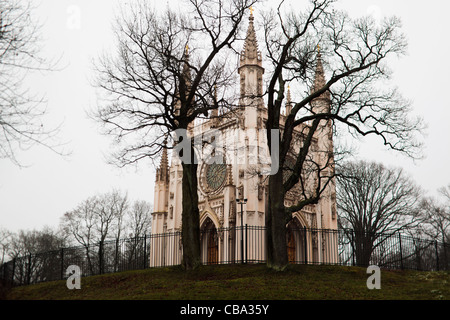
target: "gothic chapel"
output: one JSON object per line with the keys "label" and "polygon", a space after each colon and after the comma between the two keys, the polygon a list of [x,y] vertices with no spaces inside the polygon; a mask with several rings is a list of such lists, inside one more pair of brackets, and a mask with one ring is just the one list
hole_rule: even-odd
{"label": "gothic chapel", "polygon": [[[246,261],[265,262],[264,237],[265,215],[267,208],[267,179],[263,179],[261,175],[251,174],[249,161],[232,162],[225,157],[222,164],[200,162],[198,166],[198,185],[202,254],[202,263],[221,263],[240,262],[245,253]],[[237,117],[217,117],[217,111],[213,110],[214,117],[192,127],[190,132],[194,135],[213,129],[219,130],[224,139],[239,132],[237,143],[240,157],[249,160],[249,144],[261,144],[266,143],[264,128],[264,123],[267,118],[267,110],[262,99],[264,70],[254,27],[254,17],[251,12],[244,47],[239,58],[239,71],[241,104],[246,107],[239,108]],[[182,178],[182,168],[179,158],[173,153],[170,164],[166,148],[162,154],[160,166],[157,170],[154,192],[154,207],[152,227],[152,238],[150,262],[151,266],[175,265],[181,262],[181,246]],[[309,206],[293,214],[294,217],[288,226],[288,254],[290,262],[337,262],[337,245],[329,238],[321,238],[320,232],[303,232],[303,230],[328,229],[337,230],[337,222],[334,184],[329,184],[318,204]],[[324,161],[322,154],[333,154],[332,129],[331,123],[325,123],[314,139],[314,159],[319,162]],[[319,52],[317,59],[314,87],[319,88],[325,84],[324,72]],[[329,97],[325,94],[311,104],[313,108],[330,108]],[[284,201],[288,207],[296,200],[296,191],[289,191]],[[288,90],[286,114],[291,111],[290,91]],[[247,199],[246,203],[242,205],[237,203],[237,199]],[[286,119],[282,113],[280,123]]]}

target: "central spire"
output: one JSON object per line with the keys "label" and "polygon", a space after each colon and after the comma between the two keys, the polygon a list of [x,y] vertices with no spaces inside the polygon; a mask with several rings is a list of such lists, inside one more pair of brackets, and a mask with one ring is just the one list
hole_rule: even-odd
{"label": "central spire", "polygon": [[254,28],[254,23],[253,8],[251,7],[250,9],[249,24],[243,50],[241,54],[241,67],[243,64],[243,59],[245,62],[245,64],[258,64],[258,61],[261,61],[261,54],[258,50],[258,46],[255,29]]}
{"label": "central spire", "polygon": [[315,76],[313,88],[312,92],[314,92],[321,89],[326,84],[324,71],[320,49],[319,44],[317,47],[318,53],[317,51],[316,65]]}
{"label": "central spire", "polygon": [[254,24],[253,7],[250,8],[249,23],[248,28],[243,49],[241,52],[239,59],[239,67],[238,71],[240,75],[240,84],[241,98],[248,97],[262,96],[263,92],[262,87],[262,76],[264,73],[264,69],[262,66],[262,59],[261,52],[258,51],[258,44]]}
{"label": "central spire", "polygon": [[290,86],[288,86],[287,96],[286,111],[286,116],[289,116],[290,112],[291,114],[292,108],[291,93]]}
{"label": "central spire", "polygon": [[[327,85],[327,81],[325,75],[322,59],[321,53],[319,45],[317,47],[317,51],[315,75],[314,81],[311,88],[311,94],[312,94],[320,90]],[[313,100],[311,104],[315,113],[326,112],[330,112],[331,105],[330,104],[330,92],[327,90],[318,97]]]}
{"label": "central spire", "polygon": [[[315,75],[315,76],[312,88],[311,89],[311,94],[321,89],[325,86],[327,82],[325,77],[324,66],[323,68],[322,58],[320,50],[320,46],[318,44],[317,49],[316,66]],[[320,97],[316,98],[316,100],[322,100],[329,101],[330,99],[330,95],[329,91],[324,92]]]}
{"label": "central spire", "polygon": [[189,52],[189,48],[188,44],[185,45],[184,60],[183,69],[182,73],[185,81],[188,88],[188,90],[191,83],[191,73],[189,63],[189,59],[190,57]]}

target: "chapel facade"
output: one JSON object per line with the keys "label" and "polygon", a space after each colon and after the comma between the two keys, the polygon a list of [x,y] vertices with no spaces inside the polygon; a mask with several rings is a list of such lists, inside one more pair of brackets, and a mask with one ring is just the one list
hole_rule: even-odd
{"label": "chapel facade", "polygon": [[[254,27],[254,16],[250,14],[245,44],[239,58],[240,100],[241,107],[230,116],[222,115],[217,110],[213,111],[209,120],[194,124],[189,131],[193,137],[201,135],[206,136],[210,132],[220,133],[225,149],[233,142],[233,147],[224,152],[212,151],[215,159],[223,159],[218,163],[212,163],[206,159],[198,163],[198,186],[200,221],[200,226],[202,233],[202,258],[204,263],[238,262],[245,255],[246,261],[262,262],[265,258],[264,243],[264,230],[268,201],[267,187],[268,179],[258,168],[270,169],[269,165],[258,162],[268,155],[265,127],[267,112],[262,96],[264,70]],[[152,233],[155,237],[150,262],[153,266],[178,264],[180,259],[181,242],[180,238],[182,203],[182,164],[174,151],[169,162],[167,150],[163,149],[160,165],[156,172]],[[328,239],[321,238],[320,234],[311,232],[303,233],[302,230],[313,230],[317,229],[337,230],[335,183],[329,183],[318,204],[308,206],[301,211],[293,214],[293,218],[288,227],[288,254],[290,262],[303,261],[318,263],[323,261],[334,262],[337,258],[337,244],[330,244]],[[313,143],[313,157],[318,163],[328,161],[333,151],[333,135],[331,123],[324,120],[321,128],[315,135]],[[318,53],[314,88],[320,88],[326,83],[320,53]],[[329,96],[325,94],[311,103],[312,108],[319,112],[330,108]],[[285,202],[286,206],[292,205],[300,197],[295,187],[286,195]],[[280,121],[281,128],[292,107],[290,93],[288,89],[287,103]],[[293,148],[299,150],[301,143],[302,127],[298,131],[298,145]],[[247,225],[245,241],[246,248],[242,250],[243,231]],[[312,189],[317,182],[312,179],[308,187]],[[242,206],[236,201],[246,199],[246,203]],[[333,170],[331,162],[329,170]]]}

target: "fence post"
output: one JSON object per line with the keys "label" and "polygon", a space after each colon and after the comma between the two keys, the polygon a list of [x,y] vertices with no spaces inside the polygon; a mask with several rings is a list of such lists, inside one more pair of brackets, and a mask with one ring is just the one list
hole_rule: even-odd
{"label": "fence post", "polygon": [[245,263],[247,263],[248,255],[247,257],[248,251],[248,226],[246,223],[245,228]]}
{"label": "fence post", "polygon": [[442,248],[443,246],[444,258],[444,270],[448,270],[448,263],[447,248],[447,244],[445,242],[445,237],[443,240]]}
{"label": "fence post", "polygon": [[100,240],[99,245],[99,253],[98,251],[99,257],[98,257],[99,259],[99,274],[103,274],[103,244],[102,240]]}
{"label": "fence post", "polygon": [[6,281],[5,282],[6,284],[7,280],[7,278],[6,280],[7,274],[7,270],[6,268],[7,264],[3,262],[1,265],[1,273],[0,280]]}
{"label": "fence post", "polygon": [[61,259],[61,280],[65,279],[64,278],[64,248],[61,248],[61,253],[60,251]]}
{"label": "fence post", "polygon": [[29,285],[31,282],[31,264],[32,256],[30,253],[28,257],[27,279],[27,284]]}
{"label": "fence post", "polygon": [[13,258],[12,267],[12,271],[11,282],[13,286],[14,284],[15,268],[16,264],[16,258]]}
{"label": "fence post", "polygon": [[401,270],[405,269],[404,268],[403,264],[403,260],[402,247],[401,235],[400,232],[398,236],[399,238],[400,254]]}
{"label": "fence post", "polygon": [[145,270],[147,261],[146,250],[146,234],[144,234],[144,249],[143,247],[144,251],[144,265],[143,267]]}
{"label": "fence post", "polygon": [[306,232],[307,232],[306,226],[304,226],[304,243],[305,259],[305,264],[308,264],[307,251],[307,236]]}
{"label": "fence post", "polygon": [[351,239],[352,255],[352,265],[355,266],[355,247],[354,234],[354,230],[351,230]]}
{"label": "fence post", "polygon": [[435,240],[435,244],[436,256],[436,263],[437,271],[439,271],[439,257],[438,248],[438,244],[437,240]]}

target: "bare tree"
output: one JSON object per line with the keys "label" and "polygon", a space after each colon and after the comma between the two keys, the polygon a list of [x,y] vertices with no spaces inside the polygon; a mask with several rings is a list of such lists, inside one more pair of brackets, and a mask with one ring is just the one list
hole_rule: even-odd
{"label": "bare tree", "polygon": [[98,218],[97,231],[100,237],[99,242],[99,261],[100,273],[104,273],[104,255],[105,257],[104,246],[105,240],[110,238],[115,240],[115,254],[114,252],[115,270],[117,269],[120,239],[125,227],[124,218],[128,208],[128,198],[126,194],[124,195],[114,189],[113,191],[99,197],[97,203],[96,214]]}
{"label": "bare tree", "polygon": [[[73,210],[64,214],[61,220],[61,228],[66,234],[70,234],[72,239],[84,247],[89,267],[93,273],[94,263],[91,259],[92,248],[98,246],[98,262],[100,273],[103,271],[104,244],[106,240],[115,240],[118,242],[125,227],[124,219],[129,205],[127,196],[116,189],[111,192],[90,197],[82,202]],[[116,253],[118,249],[116,245]]]}
{"label": "bare tree", "polygon": [[441,195],[445,198],[447,207],[448,208],[450,209],[450,183],[448,186],[440,188],[439,191]]}
{"label": "bare tree", "polygon": [[148,256],[146,236],[150,234],[152,221],[152,205],[146,201],[136,200],[130,207],[126,215],[127,221],[127,230],[130,234],[129,235],[130,239],[127,243],[127,251],[128,261],[130,264],[135,263],[141,259],[145,260]]}
{"label": "bare tree", "polygon": [[16,155],[17,148],[22,149],[27,149],[37,144],[45,146],[60,154],[65,154],[56,150],[58,146],[54,139],[59,128],[48,128],[43,122],[46,112],[44,98],[33,94],[29,88],[24,88],[23,83],[27,76],[33,71],[49,71],[53,69],[56,63],[40,57],[40,26],[33,15],[34,8],[30,1],[8,0],[0,0],[0,132],[0,158],[7,158],[19,165]]}
{"label": "bare tree", "polygon": [[353,233],[357,264],[362,265],[368,265],[370,257],[374,249],[383,242],[376,242],[381,237],[389,233],[396,233],[404,230],[416,228],[421,221],[420,208],[422,201],[421,196],[422,192],[410,178],[399,168],[388,168],[379,163],[359,161],[357,162],[344,162],[337,167],[337,204],[341,228],[351,228]]}
{"label": "bare tree", "polygon": [[[235,96],[229,89],[234,76],[235,66],[234,61],[229,59],[229,53],[234,53],[233,48],[235,41],[239,39],[242,19],[246,11],[256,0],[199,1],[191,0],[182,2],[179,13],[169,9],[159,13],[143,2],[122,15],[117,22],[118,51],[116,57],[104,56],[97,65],[98,75],[98,86],[109,95],[109,99],[99,109],[96,118],[104,124],[105,133],[115,136],[120,151],[114,155],[115,162],[122,166],[158,156],[163,148],[173,148],[183,138],[173,134],[180,130],[188,130],[196,118],[209,116],[210,110],[216,110],[221,106],[233,105],[233,101],[227,98]],[[197,162],[194,155],[194,148],[192,144],[180,154],[183,171],[182,222],[183,257],[182,265],[187,269],[193,269],[200,265],[200,232],[197,187]]]}
{"label": "bare tree", "polygon": [[94,226],[96,222],[94,214],[93,215],[95,205],[94,198],[90,198],[85,200],[81,203],[73,210],[65,213],[61,219],[60,224],[61,228],[65,234],[70,235],[70,241],[73,245],[73,242],[77,243],[87,248],[95,241],[94,230]]}
{"label": "bare tree", "polygon": [[440,210],[441,216],[437,229],[438,229],[442,238],[442,242],[446,244],[450,244],[450,184],[445,187],[440,188],[439,190],[440,194],[445,198],[444,202],[442,206],[443,207],[441,211]]}
{"label": "bare tree", "polygon": [[[283,0],[275,10],[264,13],[263,22],[266,54],[271,64],[266,92],[268,111],[267,129],[283,129],[278,141],[273,141],[268,131],[269,150],[273,149],[272,145],[276,143],[280,146],[277,154],[271,154],[272,159],[277,159],[282,170],[269,178],[269,210],[266,216],[266,225],[270,231],[267,237],[269,266],[281,270],[287,265],[286,234],[286,224],[292,217],[292,212],[299,211],[307,205],[317,203],[328,184],[333,183],[334,171],[333,148],[322,148],[313,142],[316,136],[325,130],[330,134],[337,131],[347,131],[354,137],[376,135],[387,147],[413,157],[420,157],[420,144],[416,140],[416,135],[422,128],[421,119],[412,119],[410,115],[411,105],[393,87],[384,85],[390,78],[390,72],[387,66],[389,59],[403,55],[407,46],[405,38],[400,29],[402,25],[397,17],[387,18],[379,25],[370,17],[351,19],[346,13],[332,9],[333,0],[312,0],[308,9],[303,12],[294,12],[284,8]],[[309,192],[304,192],[296,204],[289,208],[284,205],[285,194],[297,184],[307,185],[307,180],[312,178],[318,181]],[[280,121],[282,110],[286,104],[288,87],[292,90],[291,106],[282,125]],[[314,160],[311,152],[315,147],[322,156],[322,160]],[[295,149],[294,144],[298,142],[296,131],[301,133],[300,146]],[[289,156],[294,159],[288,164],[289,153],[294,149],[294,153]]]}
{"label": "bare tree", "polygon": [[77,243],[85,247],[102,242],[108,239],[115,239],[120,238],[125,226],[124,220],[128,207],[128,197],[116,189],[110,192],[90,197],[83,201],[73,210],[65,214],[61,219],[61,227],[64,232],[71,235],[72,239]]}
{"label": "bare tree", "polygon": [[419,232],[423,233],[432,239],[448,244],[450,243],[450,186],[449,186],[438,189],[443,198],[443,202],[439,199],[429,197],[423,201],[422,211],[423,217],[423,224],[421,224]]}
{"label": "bare tree", "polygon": [[138,238],[150,234],[151,230],[152,218],[151,214],[152,212],[152,208],[151,204],[146,201],[135,201],[128,211],[127,215],[128,229],[132,235],[132,236]]}
{"label": "bare tree", "polygon": [[93,265],[90,252],[93,245],[99,241],[95,232],[95,226],[97,222],[97,218],[94,213],[96,202],[95,197],[90,197],[82,202],[74,209],[64,214],[60,222],[60,227],[63,232],[69,236],[69,241],[71,241],[80,244],[85,250],[89,270],[93,273]]}
{"label": "bare tree", "polygon": [[12,233],[9,239],[7,253],[10,259],[14,259],[14,278],[20,283],[30,283],[39,280],[51,279],[52,272],[59,261],[55,259],[54,255],[48,253],[52,251],[56,251],[65,246],[65,238],[57,231],[49,227],[45,227],[40,230],[20,230],[16,233]]}
{"label": "bare tree", "polygon": [[41,230],[20,230],[16,233],[12,233],[9,242],[9,254],[10,258],[17,258],[32,254],[40,253],[59,249],[65,245],[65,240],[58,232],[53,230],[49,227],[45,227]]}
{"label": "bare tree", "polygon": [[121,235],[124,229],[123,219],[128,208],[128,198],[126,194],[123,194],[117,190],[113,190],[113,191],[96,197],[96,205],[94,208],[94,214],[97,218],[96,230],[99,238],[99,242],[102,243],[107,239],[113,239],[117,240],[121,238]]}

